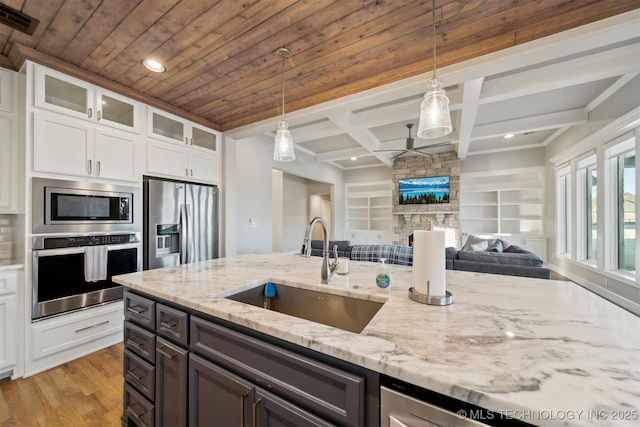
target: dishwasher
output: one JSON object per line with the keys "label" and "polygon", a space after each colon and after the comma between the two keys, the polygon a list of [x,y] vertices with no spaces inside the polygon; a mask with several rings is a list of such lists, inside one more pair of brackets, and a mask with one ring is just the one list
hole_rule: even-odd
{"label": "dishwasher", "polygon": [[532,426],[521,421],[507,418],[501,415],[449,397],[394,379],[382,377],[381,381],[380,394],[381,427],[465,427],[488,426]]}

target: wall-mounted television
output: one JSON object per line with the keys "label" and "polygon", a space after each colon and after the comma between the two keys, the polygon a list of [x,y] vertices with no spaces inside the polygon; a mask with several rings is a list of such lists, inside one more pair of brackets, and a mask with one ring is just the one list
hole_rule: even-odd
{"label": "wall-mounted television", "polygon": [[449,198],[450,187],[449,182],[449,176],[436,176],[434,177],[428,177],[404,179],[400,179],[398,183],[399,193],[399,205],[425,204],[446,204],[450,203]]}

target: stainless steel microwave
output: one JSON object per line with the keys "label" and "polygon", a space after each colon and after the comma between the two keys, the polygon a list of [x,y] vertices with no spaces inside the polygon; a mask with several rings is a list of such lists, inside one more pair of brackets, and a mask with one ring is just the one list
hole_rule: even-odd
{"label": "stainless steel microwave", "polygon": [[48,233],[82,233],[124,231],[141,231],[136,217],[135,207],[139,204],[139,189],[135,187],[108,184],[58,180],[41,178],[32,178],[32,230],[33,234]]}

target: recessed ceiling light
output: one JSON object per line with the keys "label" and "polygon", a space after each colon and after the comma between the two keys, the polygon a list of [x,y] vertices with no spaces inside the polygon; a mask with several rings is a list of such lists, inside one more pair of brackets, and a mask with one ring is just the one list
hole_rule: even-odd
{"label": "recessed ceiling light", "polygon": [[147,59],[143,61],[143,65],[149,70],[153,72],[160,73],[165,72],[165,67],[160,63],[154,60],[148,59]]}
{"label": "recessed ceiling light", "polygon": [[509,139],[514,137],[514,134],[510,133],[506,134],[504,136],[505,139]]}
{"label": "recessed ceiling light", "polygon": [[353,161],[356,161],[357,159],[357,157],[351,157],[352,162]]}

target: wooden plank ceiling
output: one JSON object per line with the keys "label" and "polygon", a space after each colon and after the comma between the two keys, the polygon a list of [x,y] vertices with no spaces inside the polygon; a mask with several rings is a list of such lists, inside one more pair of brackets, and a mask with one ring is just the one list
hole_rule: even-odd
{"label": "wooden plank ceiling", "polygon": [[[432,67],[432,2],[427,0],[37,0],[0,0],[4,4],[41,21],[32,36],[0,24],[0,65],[18,70],[26,58],[53,67],[220,130],[228,130],[281,114],[281,62],[273,52],[284,45],[294,53],[285,63],[286,111],[296,110],[429,71]],[[440,67],[506,48],[638,8],[639,0],[436,0],[437,58]],[[150,73],[140,62],[146,58],[153,58],[165,64],[167,71],[161,74]]]}

